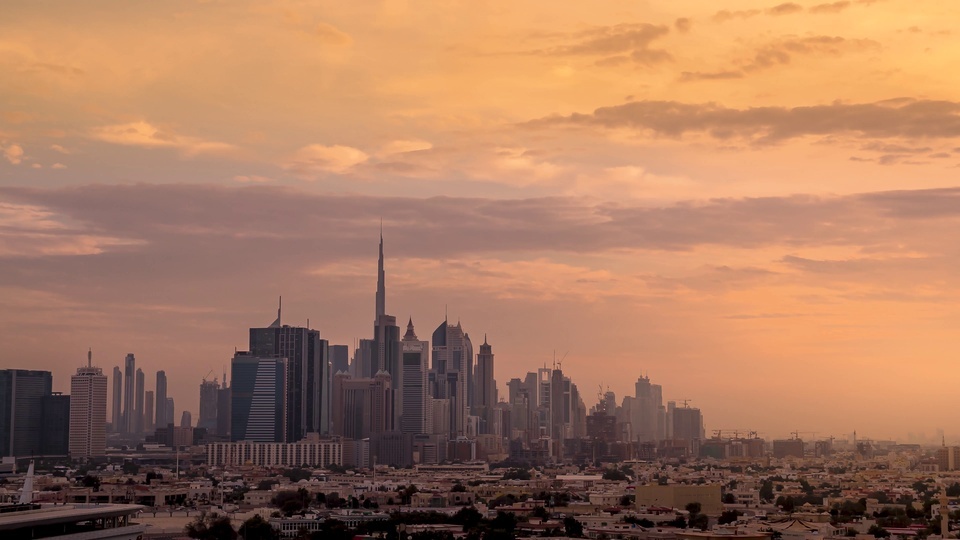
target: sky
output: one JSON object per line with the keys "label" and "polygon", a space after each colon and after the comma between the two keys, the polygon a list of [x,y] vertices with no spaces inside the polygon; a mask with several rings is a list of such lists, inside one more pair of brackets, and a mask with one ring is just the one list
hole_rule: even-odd
{"label": "sky", "polygon": [[707,430],[757,430],[769,439],[797,431],[891,439],[951,430],[960,397],[949,381],[959,375],[960,295],[960,92],[957,84],[959,3],[928,0],[754,1],[432,1],[7,1],[0,18],[0,334],[2,367],[53,370],[55,390],[68,391],[70,376],[92,347],[94,362],[109,372],[133,351],[152,389],[157,369],[166,369],[178,410],[197,408],[200,379],[222,376],[235,349],[246,349],[247,329],[272,323],[282,294],[285,324],[309,324],[334,344],[372,337],[378,237],[382,221],[387,271],[387,309],[426,340],[447,312],[479,343],[485,334],[494,350],[499,384],[558,359],[591,407],[600,388],[628,396],[641,373],[663,386],[664,399],[688,400],[703,411]]}

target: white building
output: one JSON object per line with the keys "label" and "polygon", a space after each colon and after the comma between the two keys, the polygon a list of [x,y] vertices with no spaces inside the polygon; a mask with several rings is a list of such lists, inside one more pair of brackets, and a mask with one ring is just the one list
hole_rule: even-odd
{"label": "white building", "polygon": [[304,465],[312,467],[325,467],[332,464],[343,465],[343,448],[340,439],[321,439],[316,433],[311,433],[301,441],[292,443],[258,442],[248,441],[211,443],[207,445],[207,464],[211,466],[231,465],[236,466],[247,464],[264,467],[275,466],[298,467]]}
{"label": "white building", "polygon": [[106,441],[107,378],[100,369],[91,365],[91,357],[88,353],[88,365],[77,369],[77,374],[71,377],[70,419],[69,432],[69,453],[74,458],[96,457],[105,455]]}

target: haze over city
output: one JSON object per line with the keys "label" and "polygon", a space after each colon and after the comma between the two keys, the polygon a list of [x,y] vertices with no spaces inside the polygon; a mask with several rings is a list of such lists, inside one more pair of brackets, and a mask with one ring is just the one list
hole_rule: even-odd
{"label": "haze over city", "polygon": [[774,438],[796,430],[904,439],[950,428],[959,399],[948,381],[957,374],[958,332],[960,105],[955,76],[958,4],[931,1],[871,0],[784,3],[751,1],[554,3],[391,2],[92,2],[59,3],[5,2],[0,19],[0,156],[0,338],[6,345],[1,367],[52,370],[55,390],[69,391],[69,378],[93,348],[93,363],[108,372],[132,352],[149,380],[162,368],[179,409],[196,410],[200,378],[228,371],[235,349],[246,349],[249,329],[269,326],[282,295],[284,323],[311,326],[333,345],[370,337],[382,226],[390,312],[403,327],[410,316],[424,340],[442,320],[460,321],[478,346],[485,333],[495,350],[501,396],[507,381],[558,359],[590,408],[599,385],[628,396],[641,373],[663,386],[665,401],[689,401],[703,411],[707,429],[754,429]]}

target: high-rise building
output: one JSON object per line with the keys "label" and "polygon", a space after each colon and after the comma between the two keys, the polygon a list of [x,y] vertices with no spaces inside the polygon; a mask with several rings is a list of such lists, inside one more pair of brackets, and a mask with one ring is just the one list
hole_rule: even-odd
{"label": "high-rise building", "polygon": [[134,433],[139,434],[143,433],[145,425],[144,418],[144,403],[145,381],[143,371],[137,367],[135,378],[134,428]]}
{"label": "high-rise building", "polygon": [[332,368],[331,374],[335,374],[342,371],[345,372],[349,372],[349,347],[346,345],[329,345],[330,355],[330,360]]}
{"label": "high-rise building", "polygon": [[287,359],[286,365],[287,397],[285,426],[287,430],[284,439],[291,441],[301,440],[307,432],[324,433],[329,431],[330,391],[331,380],[329,370],[329,343],[321,337],[319,331],[301,327],[294,327],[281,324],[281,309],[277,318],[268,328],[250,328],[250,355],[259,358]]}
{"label": "high-rise building", "polygon": [[0,456],[28,457],[41,454],[42,412],[42,399],[52,393],[52,374],[48,371],[6,369],[0,371]]}
{"label": "high-rise building", "polygon": [[218,401],[219,384],[216,379],[209,381],[204,379],[201,383],[200,388],[199,415],[197,427],[206,429],[212,433],[217,429]]}
{"label": "high-rise building", "polygon": [[135,413],[135,383],[136,361],[133,353],[128,353],[125,358],[124,367],[124,396],[123,419],[123,426],[122,433],[129,434],[134,433],[136,428]]}
{"label": "high-rise building", "polygon": [[174,425],[175,413],[175,405],[174,398],[170,397],[167,397],[166,400],[164,416],[167,421],[167,427]]}
{"label": "high-rise building", "polygon": [[46,456],[67,456],[69,451],[70,415],[70,396],[55,392],[50,395],[43,397],[41,401],[42,417],[41,449],[40,454]]}
{"label": "high-rise building", "polygon": [[111,427],[112,432],[119,433],[123,431],[123,416],[122,412],[123,402],[123,376],[120,367],[114,367],[113,372],[112,389],[113,387],[111,418],[112,418]]}
{"label": "high-rise building", "polygon": [[672,416],[673,432],[673,440],[685,442],[689,452],[693,455],[697,455],[699,448],[700,442],[704,437],[704,430],[703,421],[700,409],[685,406],[674,408]]}
{"label": "high-rise building", "polygon": [[480,347],[480,351],[477,357],[474,382],[475,386],[475,403],[471,412],[480,417],[479,433],[484,434],[492,433],[491,426],[491,413],[497,402],[496,382],[494,378],[494,355],[485,335],[484,342]]}
{"label": "high-rise building", "polygon": [[217,398],[217,425],[216,434],[221,437],[229,437],[231,426],[231,388],[227,386],[225,375],[222,387],[218,389]]}
{"label": "high-rise building", "polygon": [[148,433],[153,433],[156,429],[154,421],[155,417],[155,393],[152,391],[146,391],[144,395],[144,424],[144,431]]}
{"label": "high-rise building", "polygon": [[334,382],[333,413],[334,418],[333,433],[349,439],[359,440],[388,431],[387,426],[393,415],[392,407],[393,403],[392,382],[390,375],[384,371],[380,371],[374,378],[352,378],[345,374],[336,375]]}
{"label": "high-rise building", "polygon": [[231,362],[231,422],[230,435],[232,441],[289,442],[286,438],[289,431],[287,427],[288,386],[287,376],[289,372],[287,358],[259,357],[247,352],[237,352]]}
{"label": "high-rise building", "polygon": [[464,333],[459,321],[456,326],[450,325],[446,319],[435,330],[432,337],[432,360],[431,373],[433,380],[433,395],[437,398],[451,400],[451,422],[449,434],[451,438],[466,435],[466,420],[468,413],[468,380],[473,379],[469,374],[472,364],[473,349],[468,335]]}
{"label": "high-rise building", "polygon": [[87,366],[79,368],[71,380],[69,443],[69,453],[73,459],[104,456],[106,452],[106,429],[107,389],[108,383],[100,368],[92,366],[92,358],[89,352]]}
{"label": "high-rise building", "polygon": [[186,410],[184,410],[181,417],[180,426],[182,428],[193,428],[192,421],[192,416],[190,412]]}
{"label": "high-rise building", "polygon": [[372,371],[376,373],[383,371],[390,374],[394,384],[393,393],[393,416],[388,419],[387,430],[394,430],[398,426],[400,417],[402,413],[402,389],[403,383],[400,344],[400,330],[396,321],[396,317],[386,314],[385,307],[386,301],[383,238],[381,233],[379,247],[377,291],[376,296],[376,309],[374,325],[373,354],[374,352]]}
{"label": "high-rise building", "polygon": [[165,371],[161,370],[156,373],[156,417],[155,424],[157,428],[166,427],[173,421],[172,416],[167,417],[167,380]]}
{"label": "high-rise building", "polygon": [[403,379],[400,391],[402,404],[402,410],[399,431],[405,434],[417,434],[428,433],[427,429],[430,423],[430,416],[428,384],[429,358],[429,342],[418,340],[411,317],[408,322],[407,330],[401,343],[402,365],[401,371]]}

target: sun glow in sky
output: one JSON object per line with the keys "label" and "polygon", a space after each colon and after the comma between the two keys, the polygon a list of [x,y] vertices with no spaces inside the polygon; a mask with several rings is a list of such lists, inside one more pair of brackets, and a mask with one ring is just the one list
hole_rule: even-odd
{"label": "sun glow in sky", "polygon": [[599,384],[625,396],[641,372],[663,385],[665,399],[688,398],[703,410],[707,429],[754,429],[773,437],[796,430],[883,438],[950,428],[959,399],[951,384],[960,354],[960,94],[956,66],[960,63],[959,4],[932,0],[748,1],[372,1],[340,2],[172,0],[164,2],[5,2],[0,10],[0,333],[2,366],[53,370],[56,390],[64,390],[89,346],[106,372],[134,351],[152,389],[154,371],[165,368],[178,409],[196,409],[200,377],[227,367],[234,348],[246,348],[247,328],[270,324],[280,294],[287,324],[311,324],[333,343],[348,344],[372,334],[378,231],[383,219],[389,311],[427,337],[447,310],[474,337],[489,335],[500,385],[559,356],[590,407]]}

